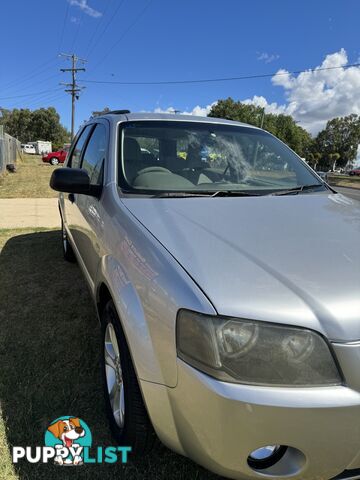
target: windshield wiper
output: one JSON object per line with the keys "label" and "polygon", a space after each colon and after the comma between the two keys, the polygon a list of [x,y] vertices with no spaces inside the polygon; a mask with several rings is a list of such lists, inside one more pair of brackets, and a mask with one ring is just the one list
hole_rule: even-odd
{"label": "windshield wiper", "polygon": [[222,197],[241,196],[245,197],[250,196],[261,196],[261,194],[252,192],[232,190],[220,190],[215,192],[210,196],[215,197]]}
{"label": "windshield wiper", "polygon": [[197,197],[208,197],[213,195],[210,193],[205,192],[205,193],[201,192],[197,193],[191,192],[161,192],[163,193],[156,194],[151,197],[152,198],[176,198]]}
{"label": "windshield wiper", "polygon": [[197,197],[226,197],[237,196],[241,197],[254,196],[260,196],[260,194],[243,191],[231,190],[221,190],[217,191],[210,191],[188,192],[163,192],[152,196],[152,198],[176,198]]}
{"label": "windshield wiper", "polygon": [[269,194],[271,196],[288,195],[292,194],[295,195],[302,192],[306,190],[310,190],[316,188],[324,187],[324,185],[322,184],[314,184],[312,185],[304,185],[297,187],[292,188],[290,189],[282,190],[273,192]]}

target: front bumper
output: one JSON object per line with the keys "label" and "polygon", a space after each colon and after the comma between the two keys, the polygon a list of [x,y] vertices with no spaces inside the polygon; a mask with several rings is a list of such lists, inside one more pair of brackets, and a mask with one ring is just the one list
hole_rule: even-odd
{"label": "front bumper", "polygon": [[[313,480],[326,480],[342,474],[339,478],[360,478],[354,469],[360,468],[360,390],[343,386],[316,388],[284,388],[258,387],[220,382],[198,371],[178,359],[178,383],[175,389],[142,381],[141,385],[144,397],[151,419],[159,437],[166,445],[220,475],[235,479],[286,478]],[[290,446],[281,461],[269,469],[256,471],[250,468],[247,462],[248,454],[259,447],[275,444]],[[351,365],[346,347],[339,347],[339,360],[344,359],[343,371],[346,379],[347,370]],[[344,470],[353,470],[356,476]],[[360,356],[360,345],[356,353]],[[354,358],[354,350],[350,356]]]}

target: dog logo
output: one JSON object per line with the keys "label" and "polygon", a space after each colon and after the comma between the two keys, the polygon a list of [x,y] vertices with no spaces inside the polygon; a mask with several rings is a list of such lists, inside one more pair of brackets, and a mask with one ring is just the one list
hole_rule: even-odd
{"label": "dog logo", "polygon": [[63,416],[53,421],[48,427],[45,432],[44,440],[45,446],[21,446],[17,445],[12,447],[12,460],[15,465],[21,461],[26,461],[32,464],[37,463],[47,464],[53,461],[56,465],[67,466],[72,466],[104,464],[112,464],[119,462],[126,464],[128,460],[128,455],[132,450],[131,446],[97,446],[92,449],[92,434],[87,424],[80,418],[73,416]]}
{"label": "dog logo", "polygon": [[45,445],[49,447],[54,447],[56,451],[54,459],[54,463],[60,465],[81,465],[84,463],[83,456],[84,447],[91,447],[92,440],[90,430],[84,421],[76,417],[69,416],[67,417],[61,417],[49,425],[45,435]]}

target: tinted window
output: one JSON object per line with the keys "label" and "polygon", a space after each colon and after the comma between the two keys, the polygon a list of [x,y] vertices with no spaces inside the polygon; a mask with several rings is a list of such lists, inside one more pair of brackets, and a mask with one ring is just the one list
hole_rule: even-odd
{"label": "tinted window", "polygon": [[80,166],[80,158],[82,149],[87,138],[92,125],[87,125],[80,135],[76,142],[75,148],[74,148],[70,158],[67,166],[70,167],[75,168],[79,168]]}
{"label": "tinted window", "polygon": [[95,129],[93,132],[87,145],[83,156],[82,167],[84,169],[88,172],[90,179],[91,184],[102,184],[102,172],[103,164],[105,156],[106,148],[106,130],[105,126],[101,124],[97,124]]}

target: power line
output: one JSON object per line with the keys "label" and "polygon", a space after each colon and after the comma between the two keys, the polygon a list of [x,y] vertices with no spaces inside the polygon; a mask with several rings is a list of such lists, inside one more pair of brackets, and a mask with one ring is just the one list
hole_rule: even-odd
{"label": "power line", "polygon": [[75,45],[80,31],[81,29],[83,20],[85,15],[83,10],[80,15],[79,19],[78,19],[79,21],[72,43],[70,50],[71,51],[73,51]]}
{"label": "power line", "polygon": [[[27,106],[39,103],[40,105],[44,100],[47,101],[49,97],[58,96],[60,91],[63,89],[59,89],[57,92],[45,93],[36,97],[32,97],[30,98],[17,100],[4,103],[7,105],[11,105],[5,108],[12,109],[16,108],[20,109],[25,108],[30,108]],[[63,95],[63,92],[61,92],[61,95]]]}
{"label": "power line", "polygon": [[40,101],[45,98],[52,96],[57,95],[61,92],[62,94],[62,88],[58,88],[50,92],[45,93],[32,97],[29,98],[16,100],[16,104],[17,103],[20,105],[22,105],[26,103],[28,104],[28,103]]}
{"label": "power line", "polygon": [[[29,72],[29,74],[21,77],[22,78],[11,82],[9,82],[2,87],[1,86],[1,91],[11,89],[15,86],[17,86],[41,74],[45,71],[48,70],[47,66],[55,61],[56,61],[56,57],[52,57],[52,58],[41,64],[37,67]],[[45,68],[42,67],[47,67]]]}
{"label": "power line", "polygon": [[21,108],[24,104],[28,104],[29,102],[41,100],[43,98],[49,96],[56,95],[63,89],[59,88],[58,88],[48,93],[40,93],[32,97],[26,98],[16,98],[12,100],[5,102],[4,103],[13,105],[13,106],[8,108],[17,108],[17,107]]}
{"label": "power line", "polygon": [[33,96],[42,95],[43,93],[59,91],[62,88],[58,88],[56,89],[44,90],[44,91],[33,93],[20,95],[5,97],[0,97],[0,100],[4,100],[16,98],[33,97]]}
{"label": "power line", "polygon": [[67,2],[67,4],[64,18],[62,27],[60,39],[59,43],[58,52],[60,53],[63,40],[64,33],[66,25],[66,22],[68,15],[69,10],[70,2]]}
{"label": "power line", "polygon": [[71,72],[72,78],[71,83],[64,83],[62,84],[70,88],[66,89],[65,88],[65,92],[70,93],[72,101],[71,128],[71,139],[75,138],[74,137],[75,111],[75,101],[79,99],[79,95],[81,91],[84,87],[80,87],[76,82],[76,73],[79,71],[85,71],[85,68],[77,68],[77,62],[80,61],[84,63],[87,61],[78,57],[74,54],[61,54],[61,56],[71,59],[72,63],[72,68],[65,68],[59,69],[63,72]]}
{"label": "power line", "polygon": [[[20,102],[16,102],[12,105],[10,109],[19,108],[26,108],[33,109],[39,106],[40,107],[44,105],[44,103],[52,102],[53,101],[61,98],[64,96],[64,92],[62,90],[60,93],[58,92],[54,94],[54,93],[49,94],[49,93],[35,99],[31,99],[24,101]],[[23,107],[25,103],[26,107]]]}
{"label": "power line", "polygon": [[234,77],[229,77],[205,79],[185,80],[163,81],[148,81],[132,82],[91,80],[87,79],[81,80],[85,83],[106,84],[131,85],[155,85],[188,84],[212,83],[218,82],[233,81],[250,79],[274,77],[282,76],[295,75],[306,73],[339,69],[347,69],[353,67],[359,67],[360,63],[348,64],[350,65],[332,67],[316,68],[304,70],[298,70],[286,72],[277,72],[265,74],[253,74]]}
{"label": "power line", "polygon": [[[102,57],[100,61],[95,65],[94,69],[98,67],[109,55],[114,48],[122,41],[125,36],[136,24],[142,17],[150,5],[152,1],[153,0],[149,0],[146,4],[144,8],[140,11],[138,15],[135,19],[123,33],[120,37],[110,48],[105,55],[102,55]],[[122,5],[121,3],[120,6]]]}
{"label": "power line", "polygon": [[[122,0],[118,5],[112,16],[109,20],[105,27],[99,36],[96,43],[93,45],[87,54],[87,56],[91,56],[90,55],[94,50],[99,43],[101,39],[107,31],[109,27],[116,17],[118,13],[118,12],[122,6],[124,4],[125,0]],[[89,42],[90,43],[93,41]]]}
{"label": "power line", "polygon": [[42,99],[42,100],[31,103],[30,104],[31,109],[42,107],[46,104],[49,106],[49,104],[54,102],[62,98],[63,98],[64,94],[62,91],[60,94],[53,95]]}
{"label": "power line", "polygon": [[[51,75],[40,80],[34,82],[30,82],[30,84],[26,84],[26,86],[22,86],[21,89],[22,91],[26,91],[27,90],[45,83],[49,83],[49,80],[53,79],[60,76],[61,75],[58,71],[58,73]],[[12,93],[16,93],[19,89],[20,88],[16,88],[15,92]]]}
{"label": "power line", "polygon": [[118,12],[125,0],[122,0],[105,26],[103,30],[100,34],[95,45],[92,45],[98,31],[101,25],[105,18],[107,12],[109,8],[113,1],[114,0],[109,0],[105,9],[103,13],[103,16],[100,22],[97,22],[96,27],[92,36],[90,39],[86,48],[86,52],[85,56],[89,58],[90,55],[96,47],[96,46],[107,30],[109,26],[115,18]]}

